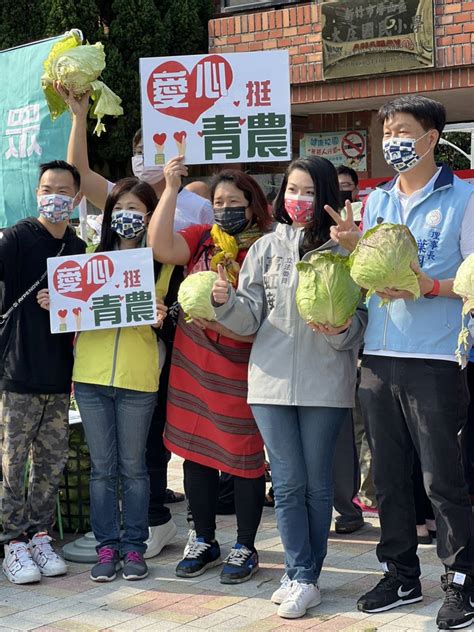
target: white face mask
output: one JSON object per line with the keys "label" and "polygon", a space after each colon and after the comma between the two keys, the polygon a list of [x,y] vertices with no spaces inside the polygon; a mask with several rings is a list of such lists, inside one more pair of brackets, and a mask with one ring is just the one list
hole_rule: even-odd
{"label": "white face mask", "polygon": [[163,166],[144,167],[144,161],[143,154],[137,154],[132,157],[132,171],[135,176],[141,180],[151,185],[159,183],[164,177],[164,170]]}

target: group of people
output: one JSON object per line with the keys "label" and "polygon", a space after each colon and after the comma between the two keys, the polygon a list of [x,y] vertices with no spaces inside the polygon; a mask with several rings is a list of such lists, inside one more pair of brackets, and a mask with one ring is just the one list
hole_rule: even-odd
{"label": "group of people", "polygon": [[[442,104],[420,96],[397,98],[380,108],[385,160],[399,173],[369,196],[356,222],[351,201],[356,201],[357,175],[340,171],[324,158],[297,158],[288,166],[270,214],[264,193],[254,178],[238,169],[221,170],[210,184],[181,185],[188,172],[182,155],[162,167],[144,167],[141,133],[134,138],[133,176],[112,184],[90,169],[87,158],[86,122],[88,95],[78,98],[55,86],[70,107],[73,119],[67,159],[42,165],[37,193],[39,217],[23,220],[0,233],[0,281],[2,288],[0,331],[0,373],[2,441],[4,574],[15,584],[66,573],[67,566],[50,544],[58,483],[67,457],[68,409],[72,385],[91,455],[91,518],[99,556],[89,575],[93,581],[112,581],[120,570],[125,580],[139,580],[149,574],[146,561],[174,539],[177,530],[166,504],[166,469],[169,451],[184,458],[184,487],[195,526],[175,571],[180,578],[195,577],[222,563],[220,582],[230,584],[248,581],[260,568],[255,542],[265,498],[265,449],[270,462],[277,523],[285,553],[285,573],[271,598],[283,618],[298,618],[321,602],[320,583],[334,504],[344,505],[341,492],[333,493],[340,451],[355,452],[354,427],[356,392],[368,444],[381,532],[377,555],[385,573],[380,582],[356,602],[359,609],[372,614],[422,600],[414,485],[414,469],[434,511],[438,552],[445,569],[441,579],[445,597],[437,619],[439,629],[463,628],[474,620],[474,540],[472,512],[458,435],[466,422],[469,402],[466,374],[453,358],[463,303],[452,291],[453,278],[461,261],[474,251],[474,188],[435,163],[434,153],[447,117]],[[158,300],[156,324],[54,336],[49,330],[46,258],[85,253],[86,247],[68,223],[82,194],[104,213],[97,252],[152,247]],[[351,252],[366,231],[383,222],[407,225],[419,243],[433,241],[435,256],[412,263],[418,277],[421,299],[391,286],[360,304],[352,318],[339,327],[301,320],[296,307],[297,263],[319,252]],[[177,289],[184,276],[208,270],[218,273],[211,296],[217,320],[187,319],[177,305]],[[223,561],[216,535],[220,472],[232,476],[237,528],[235,543]],[[353,483],[347,491],[354,517],[340,516],[339,533],[350,533],[363,525],[361,510],[353,502]],[[24,473],[29,461],[29,485],[25,502]]]}

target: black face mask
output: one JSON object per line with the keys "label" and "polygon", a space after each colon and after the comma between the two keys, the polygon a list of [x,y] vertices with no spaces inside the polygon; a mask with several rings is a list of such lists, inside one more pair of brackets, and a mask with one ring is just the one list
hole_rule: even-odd
{"label": "black face mask", "polygon": [[346,191],[340,190],[339,193],[339,205],[341,209],[345,208],[345,204],[346,200],[349,200],[350,202],[354,201],[352,199],[352,191]]}
{"label": "black face mask", "polygon": [[215,223],[225,232],[230,235],[235,235],[243,231],[249,223],[249,219],[245,215],[247,207],[229,207],[213,208]]}

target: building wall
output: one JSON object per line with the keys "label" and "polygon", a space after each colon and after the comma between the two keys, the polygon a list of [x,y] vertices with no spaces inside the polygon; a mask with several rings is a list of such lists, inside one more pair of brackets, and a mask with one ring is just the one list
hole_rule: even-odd
{"label": "building wall", "polygon": [[210,51],[223,53],[268,50],[282,48],[288,49],[290,54],[292,93],[292,103],[298,104],[378,96],[388,96],[449,88],[474,87],[474,1],[454,2],[448,0],[435,0],[436,69],[387,76],[379,78],[369,77],[322,82],[322,49],[320,15],[320,7],[316,4],[304,4],[281,9],[222,17],[212,20],[209,24]]}
{"label": "building wall", "polygon": [[[214,19],[209,24],[209,51],[219,53],[261,51],[285,48],[289,50],[292,104],[302,110],[306,105],[333,102],[332,109],[336,109],[336,102],[358,99],[366,99],[424,92],[474,87],[474,1],[435,0],[435,22],[436,68],[377,77],[358,77],[349,79],[322,81],[322,46],[320,16],[320,8],[316,2],[243,14],[236,14]],[[360,176],[382,177],[390,174],[390,170],[381,158],[381,130],[376,118],[376,111],[369,110],[362,112],[349,112],[322,114],[308,113],[307,117],[294,117],[293,126],[294,153],[298,154],[299,139],[304,132],[319,131],[343,131],[349,129],[367,129],[369,134],[368,161],[368,171]],[[262,166],[252,165],[252,170],[281,171],[282,165]]]}

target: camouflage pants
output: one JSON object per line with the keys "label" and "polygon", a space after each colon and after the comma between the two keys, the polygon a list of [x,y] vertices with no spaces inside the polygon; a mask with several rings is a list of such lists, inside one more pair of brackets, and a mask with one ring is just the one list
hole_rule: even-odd
{"label": "camouflage pants", "polygon": [[[2,452],[3,491],[2,510],[3,533],[0,541],[7,542],[24,533],[31,535],[36,532],[50,529],[54,520],[57,493],[62,473],[68,457],[68,421],[69,395],[61,394],[44,395],[3,392],[0,401],[0,422],[3,431]],[[25,469],[29,460],[30,465],[27,500],[25,502]]]}

